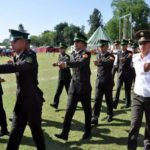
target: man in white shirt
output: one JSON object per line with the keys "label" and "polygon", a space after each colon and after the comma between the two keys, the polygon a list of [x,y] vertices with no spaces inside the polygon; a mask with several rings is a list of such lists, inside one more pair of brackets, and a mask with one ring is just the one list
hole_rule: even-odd
{"label": "man in white shirt", "polygon": [[112,71],[113,79],[115,75],[118,70],[119,65],[118,62],[118,55],[121,51],[120,45],[120,41],[119,40],[115,40],[114,43],[114,48],[112,52],[115,57],[115,59]]}
{"label": "man in white shirt", "polygon": [[144,150],[150,150],[150,140],[148,140],[150,136],[149,137],[150,133],[150,30],[140,30],[142,31],[138,31],[135,36],[138,40],[139,45],[140,53],[134,55],[133,60],[133,65],[135,69],[136,75],[134,90],[134,95],[132,103],[131,112],[131,126],[128,138],[128,150],[136,150],[137,146],[137,140],[140,128],[142,123],[143,114],[145,111],[146,129],[144,144]]}

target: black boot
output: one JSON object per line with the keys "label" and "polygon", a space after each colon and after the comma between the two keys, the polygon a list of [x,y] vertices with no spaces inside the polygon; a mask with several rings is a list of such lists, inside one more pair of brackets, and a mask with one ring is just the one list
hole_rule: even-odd
{"label": "black boot", "polygon": [[117,109],[118,103],[119,102],[115,100],[113,103],[113,108],[116,109]]}
{"label": "black boot", "polygon": [[9,133],[7,129],[3,130],[3,128],[0,132],[0,137],[4,136],[5,135],[9,135]]}
{"label": "black boot", "polygon": [[68,138],[68,134],[62,133],[58,134],[55,134],[56,137],[60,139],[66,140],[67,142]]}
{"label": "black boot", "polygon": [[112,115],[108,115],[107,118],[107,122],[111,122],[113,120],[113,116]]}
{"label": "black boot", "polygon": [[87,131],[89,132],[85,132],[82,137],[82,140],[86,140],[86,139],[90,138],[91,134],[91,132]]}
{"label": "black boot", "polygon": [[97,126],[98,124],[98,118],[94,117],[92,117],[91,122],[91,124]]}
{"label": "black boot", "polygon": [[148,144],[144,146],[144,150],[150,150],[150,144]]}
{"label": "black boot", "polygon": [[54,104],[50,104],[50,106],[56,109],[58,108],[58,105]]}

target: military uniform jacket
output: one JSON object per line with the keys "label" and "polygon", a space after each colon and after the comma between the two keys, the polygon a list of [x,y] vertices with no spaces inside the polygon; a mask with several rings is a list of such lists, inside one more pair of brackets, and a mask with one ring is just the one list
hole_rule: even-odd
{"label": "military uniform jacket", "polygon": [[[127,80],[132,80],[133,76],[132,73],[132,69],[131,65],[132,61],[132,52],[127,50],[124,52],[119,53],[118,61],[119,65],[119,72],[118,70],[119,75],[118,73],[120,79]],[[121,61],[122,58],[124,58],[124,61]]]}
{"label": "military uniform jacket", "polygon": [[83,94],[91,92],[90,75],[91,75],[90,66],[90,53],[85,50],[80,50],[78,53],[74,51],[72,52],[71,57],[71,61],[69,62],[67,62],[67,66],[71,68],[72,68],[72,79],[70,84],[69,93],[73,94],[75,92],[78,94]]}
{"label": "military uniform jacket", "polygon": [[41,109],[42,104],[44,99],[43,100],[43,95],[42,91],[38,88],[38,82],[37,78],[38,66],[36,58],[36,54],[34,54],[28,50],[26,50],[22,52],[22,54],[17,58],[15,55],[14,59],[14,63],[12,64],[8,64],[0,65],[0,73],[16,73],[17,91],[17,99],[16,104],[14,110],[17,114],[20,110],[23,110],[25,112],[30,112],[31,114],[37,112],[39,112]]}
{"label": "military uniform jacket", "polygon": [[116,57],[112,56],[114,55],[108,52],[107,52],[104,54],[98,53],[96,57],[97,57],[98,64],[97,67],[97,77],[96,84],[98,87],[101,86],[109,86],[113,85],[113,80],[112,71],[113,65],[115,58]]}
{"label": "military uniform jacket", "polygon": [[[65,68],[63,69],[59,69],[59,80],[70,80],[71,76],[70,69],[69,68]],[[70,56],[69,55],[65,53],[66,54],[61,55],[63,54],[59,54],[58,62],[63,61],[61,62],[66,62],[70,61]]]}

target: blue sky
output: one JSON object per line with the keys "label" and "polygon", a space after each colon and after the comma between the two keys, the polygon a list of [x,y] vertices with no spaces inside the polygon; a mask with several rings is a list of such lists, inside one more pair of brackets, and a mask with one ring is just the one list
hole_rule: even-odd
{"label": "blue sky", "polygon": [[[61,22],[66,22],[74,24],[78,26],[85,25],[86,29],[87,32],[89,28],[87,20],[89,19],[89,15],[92,13],[94,8],[98,8],[101,12],[103,16],[103,22],[106,23],[113,15],[111,5],[112,0],[2,0],[0,6],[0,41],[5,38],[9,38],[9,34],[8,29],[13,28],[13,29],[17,29],[19,24],[22,23],[27,31],[32,35],[38,35],[45,30],[53,30],[55,25],[56,25]],[[150,0],[146,0],[146,2],[150,4]]]}

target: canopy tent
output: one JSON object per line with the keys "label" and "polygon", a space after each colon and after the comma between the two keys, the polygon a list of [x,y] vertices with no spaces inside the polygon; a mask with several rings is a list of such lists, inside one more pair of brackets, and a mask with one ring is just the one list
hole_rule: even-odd
{"label": "canopy tent", "polygon": [[111,44],[112,42],[112,40],[111,39],[101,26],[100,25],[97,29],[88,40],[87,42],[88,46],[88,49],[92,50],[97,48],[98,44],[97,45],[98,41],[99,40],[101,39],[110,41]]}

